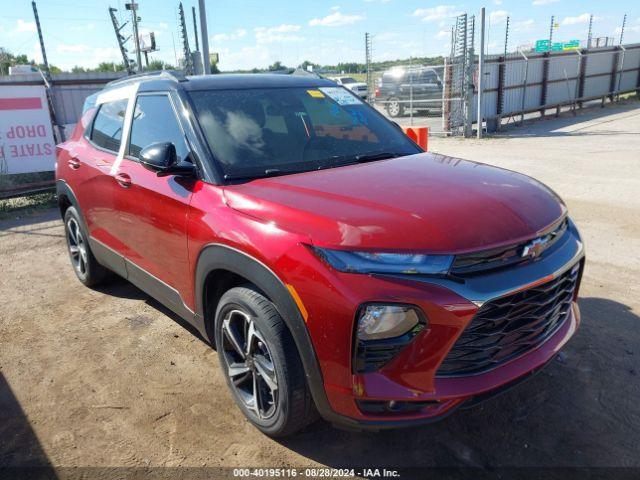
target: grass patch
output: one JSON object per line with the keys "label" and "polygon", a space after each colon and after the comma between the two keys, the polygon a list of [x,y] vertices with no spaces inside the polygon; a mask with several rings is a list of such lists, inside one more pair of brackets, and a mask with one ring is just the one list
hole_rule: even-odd
{"label": "grass patch", "polygon": [[26,196],[0,200],[0,219],[13,218],[17,216],[27,215],[39,210],[47,209],[56,206],[56,197],[54,192],[45,192]]}

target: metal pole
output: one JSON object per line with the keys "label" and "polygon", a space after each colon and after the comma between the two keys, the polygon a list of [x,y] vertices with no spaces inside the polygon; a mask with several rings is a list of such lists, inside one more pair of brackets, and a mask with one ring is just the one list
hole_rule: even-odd
{"label": "metal pole", "polygon": [[483,93],[484,61],[485,35],[485,7],[482,7],[480,14],[480,45],[478,69],[478,74],[477,87],[478,91],[477,96],[477,138],[482,139],[483,121],[482,103]]}
{"label": "metal pole", "polygon": [[51,75],[48,62],[40,23],[37,9],[36,2],[32,0],[32,6],[38,34],[43,62],[45,69],[45,73],[49,82],[51,82]]}
{"label": "metal pole", "polygon": [[506,17],[505,32],[504,53],[504,57],[506,57],[508,52],[509,29],[510,25],[510,17],[508,16]]}
{"label": "metal pole", "polygon": [[626,48],[622,45],[620,45],[621,50],[622,48],[622,53],[620,65],[618,73],[618,78],[616,90],[616,97],[619,102],[620,91],[622,76],[624,71],[624,67]]}
{"label": "metal pole", "polygon": [[593,21],[594,15],[592,14],[590,15],[588,31],[587,44],[587,49],[591,48],[592,38],[592,33]]}
{"label": "metal pole", "polygon": [[413,74],[413,58],[411,55],[410,60],[410,100],[409,104],[410,112],[410,125],[413,126],[413,98],[414,90],[413,85],[414,81]]}
{"label": "metal pole", "polygon": [[132,13],[133,37],[136,56],[137,68],[138,72],[142,71],[142,64],[140,48],[139,44],[138,25],[138,20],[137,9],[138,5],[133,0],[130,4],[126,4],[129,6]]}
{"label": "metal pole", "polygon": [[619,44],[622,45],[624,36],[624,32],[626,24],[627,14],[625,14],[623,18],[623,21],[621,29],[620,38]]}
{"label": "metal pole", "polygon": [[466,51],[466,71],[465,82],[466,86],[465,95],[465,118],[464,135],[467,139],[472,136],[472,124],[473,120],[472,116],[473,94],[474,85],[473,84],[473,70],[475,65],[474,46],[475,18],[474,15],[468,20],[471,25],[466,27],[465,43],[467,44]]}
{"label": "metal pole", "polygon": [[198,30],[197,26],[196,13],[195,6],[192,6],[193,27],[194,29],[195,47],[195,51],[199,53],[199,45]]}
{"label": "metal pole", "polygon": [[206,10],[205,4],[204,0],[199,0],[199,6],[200,26],[202,42],[202,54],[204,75],[210,74],[211,70],[211,66],[209,52],[208,33],[207,29]]}
{"label": "metal pole", "polygon": [[554,23],[555,17],[553,16],[551,16],[550,30],[549,39],[549,50],[551,50],[552,46],[553,39]]}
{"label": "metal pole", "polygon": [[524,121],[526,92],[528,81],[528,76],[529,58],[521,50],[520,54],[524,57],[525,61],[525,68],[523,86],[521,105],[521,115],[520,124],[522,125]]}
{"label": "metal pole", "polygon": [[131,75],[132,73],[131,65],[128,58],[127,51],[124,45],[125,40],[126,41],[120,32],[127,22],[120,26],[115,15],[116,9],[110,7],[109,12],[118,44],[123,60],[124,68],[126,69],[127,73]]}
{"label": "metal pole", "polygon": [[44,75],[40,72],[43,77],[43,80],[45,84],[45,90],[51,118],[52,124],[57,130],[60,142],[64,142],[66,138],[63,126],[58,123],[54,105],[52,89],[52,79],[47,57],[40,23],[37,9],[36,2],[32,0],[32,6],[38,34],[45,71]]}

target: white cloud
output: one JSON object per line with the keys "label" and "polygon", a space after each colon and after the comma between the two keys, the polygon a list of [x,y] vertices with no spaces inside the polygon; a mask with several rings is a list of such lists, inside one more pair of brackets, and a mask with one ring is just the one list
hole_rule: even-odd
{"label": "white cloud", "polygon": [[119,49],[115,47],[98,47],[94,48],[91,56],[94,65],[104,62],[122,62],[122,58],[121,53]]}
{"label": "white cloud", "polygon": [[509,15],[507,11],[503,10],[498,10],[490,13],[489,18],[490,23],[493,25],[504,23]]}
{"label": "white cloud", "polygon": [[590,18],[590,14],[588,13],[584,13],[580,15],[572,17],[566,17],[562,20],[561,24],[564,25],[569,25],[584,24],[589,22]]}
{"label": "white cloud", "polygon": [[339,11],[335,11],[335,12],[326,16],[322,18],[315,18],[309,21],[309,26],[316,26],[335,27],[354,24],[360,21],[364,18],[362,15],[354,15],[344,14]]}
{"label": "white cloud", "polygon": [[526,19],[528,20],[518,21],[513,23],[513,28],[514,32],[519,32],[532,30],[535,26],[535,21],[532,19]]}
{"label": "white cloud", "polygon": [[503,4],[503,0],[493,0],[493,2],[494,4],[499,6]]}
{"label": "white cloud", "polygon": [[241,28],[229,33],[221,33],[214,35],[211,39],[212,43],[216,44],[227,41],[231,41],[239,39],[247,35],[247,30]]}
{"label": "white cloud", "polygon": [[67,44],[61,43],[56,46],[56,52],[63,54],[74,54],[87,52],[89,50],[89,46],[82,44]]}
{"label": "white cloud", "polygon": [[533,0],[532,5],[535,6],[541,6],[548,5],[554,3],[556,3],[560,0]]}
{"label": "white cloud", "polygon": [[451,32],[446,30],[441,30],[436,34],[436,38],[440,39],[445,38],[450,38],[451,36]]}
{"label": "white cloud", "polygon": [[253,28],[257,43],[261,44],[265,43],[286,42],[293,42],[302,41],[303,37],[295,34],[302,28],[298,25],[287,24],[283,24],[275,27],[261,27]]}
{"label": "white cloud", "polygon": [[17,22],[16,27],[14,31],[18,33],[33,33],[37,32],[37,30],[35,22],[24,21],[23,19],[18,19]]}
{"label": "white cloud", "polygon": [[392,0],[364,0],[364,2],[369,3],[377,2],[386,4],[387,3],[388,3]]}
{"label": "white cloud", "polygon": [[[635,20],[635,23],[628,23],[625,27],[625,33],[629,33],[631,32],[636,33],[640,33],[640,17]],[[622,32],[622,28],[620,27],[616,27],[613,33],[617,36],[621,34]]]}
{"label": "white cloud", "polygon": [[431,8],[422,8],[416,9],[413,13],[413,17],[420,17],[424,22],[439,21],[449,19],[458,15],[461,13],[458,8],[452,5],[441,5]]}

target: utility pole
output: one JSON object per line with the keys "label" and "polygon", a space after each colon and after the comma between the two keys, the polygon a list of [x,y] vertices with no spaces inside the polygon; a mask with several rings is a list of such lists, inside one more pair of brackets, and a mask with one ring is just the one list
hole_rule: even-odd
{"label": "utility pole", "polygon": [[505,58],[508,52],[509,29],[510,25],[510,18],[508,15],[506,18],[505,35],[504,50],[504,54]]}
{"label": "utility pole", "polygon": [[593,20],[594,16],[592,13],[590,16],[588,30],[587,44],[587,48],[590,48],[591,46],[592,40],[592,36]]}
{"label": "utility pole", "polygon": [[184,65],[184,71],[187,76],[193,74],[193,66],[192,61],[191,54],[188,42],[188,35],[186,27],[184,11],[183,6],[181,1],[179,5],[180,35],[181,33],[183,47]]}
{"label": "utility pole", "polygon": [[367,32],[365,35],[365,55],[366,73],[367,95],[369,99],[375,98],[374,93],[373,79],[371,69],[372,55],[372,51],[371,35]]}
{"label": "utility pole", "polygon": [[200,51],[199,46],[198,31],[196,17],[196,13],[195,6],[192,6],[192,11],[193,25],[194,31],[195,47],[195,51],[198,52]]}
{"label": "utility pole", "polygon": [[44,74],[40,72],[44,80],[46,96],[51,118],[52,124],[57,130],[60,142],[64,142],[66,138],[65,137],[64,127],[58,124],[57,118],[54,105],[51,88],[52,86],[52,78],[46,54],[43,36],[36,4],[36,2],[32,0],[32,6],[40,44],[45,70]]}
{"label": "utility pole", "polygon": [[129,59],[127,54],[127,50],[124,44],[128,40],[123,37],[120,32],[126,26],[127,22],[120,26],[117,19],[115,15],[117,9],[109,7],[109,11],[111,19],[118,44],[123,60],[124,66],[129,75],[133,73]]}
{"label": "utility pole", "polygon": [[622,45],[624,36],[624,32],[626,24],[627,14],[625,14],[623,18],[623,19],[620,36],[619,44]]}
{"label": "utility pole", "polygon": [[207,22],[205,2],[204,0],[199,0],[199,7],[200,27],[202,38],[202,62],[205,76],[211,73],[211,65],[209,53],[208,33],[207,26]]}
{"label": "utility pole", "polygon": [[478,75],[477,86],[478,90],[477,97],[477,138],[482,139],[483,123],[483,114],[482,110],[483,88],[484,66],[485,33],[485,7],[482,7],[480,14],[480,47],[478,69]]}
{"label": "utility pole", "polygon": [[137,12],[138,4],[133,1],[130,3],[125,4],[126,9],[131,10],[132,14],[132,18],[133,32],[135,51],[136,55],[137,69],[138,71],[142,71],[142,65],[140,47],[139,43],[138,26],[138,17]]}
{"label": "utility pole", "polygon": [[549,41],[549,49],[553,48],[552,47],[553,39],[554,26],[555,18],[554,16],[551,16],[550,28]]}
{"label": "utility pole", "polygon": [[51,74],[46,54],[46,51],[40,23],[36,3],[35,1],[32,1],[32,6],[39,39],[40,46],[43,59],[43,64],[45,68],[45,74],[49,82],[51,82]]}
{"label": "utility pole", "polygon": [[467,36],[466,39],[467,71],[465,81],[467,83],[467,87],[465,91],[465,108],[466,112],[465,117],[464,136],[468,138],[472,136],[472,112],[474,87],[473,82],[473,73],[475,62],[474,44],[475,34],[475,16],[473,16],[467,21],[471,24],[466,29]]}

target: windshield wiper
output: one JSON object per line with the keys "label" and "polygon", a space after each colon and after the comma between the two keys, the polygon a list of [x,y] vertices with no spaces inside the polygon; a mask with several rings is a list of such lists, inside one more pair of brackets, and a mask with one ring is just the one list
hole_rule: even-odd
{"label": "windshield wiper", "polygon": [[403,153],[391,152],[375,152],[377,153],[363,154],[354,156],[353,159],[359,163],[365,163],[371,161],[382,160],[392,158],[397,158],[408,154]]}
{"label": "windshield wiper", "polygon": [[276,168],[268,169],[261,172],[250,173],[244,174],[224,174],[224,180],[230,181],[237,180],[247,180],[263,178],[300,173],[306,172],[310,169],[298,170],[282,170]]}

